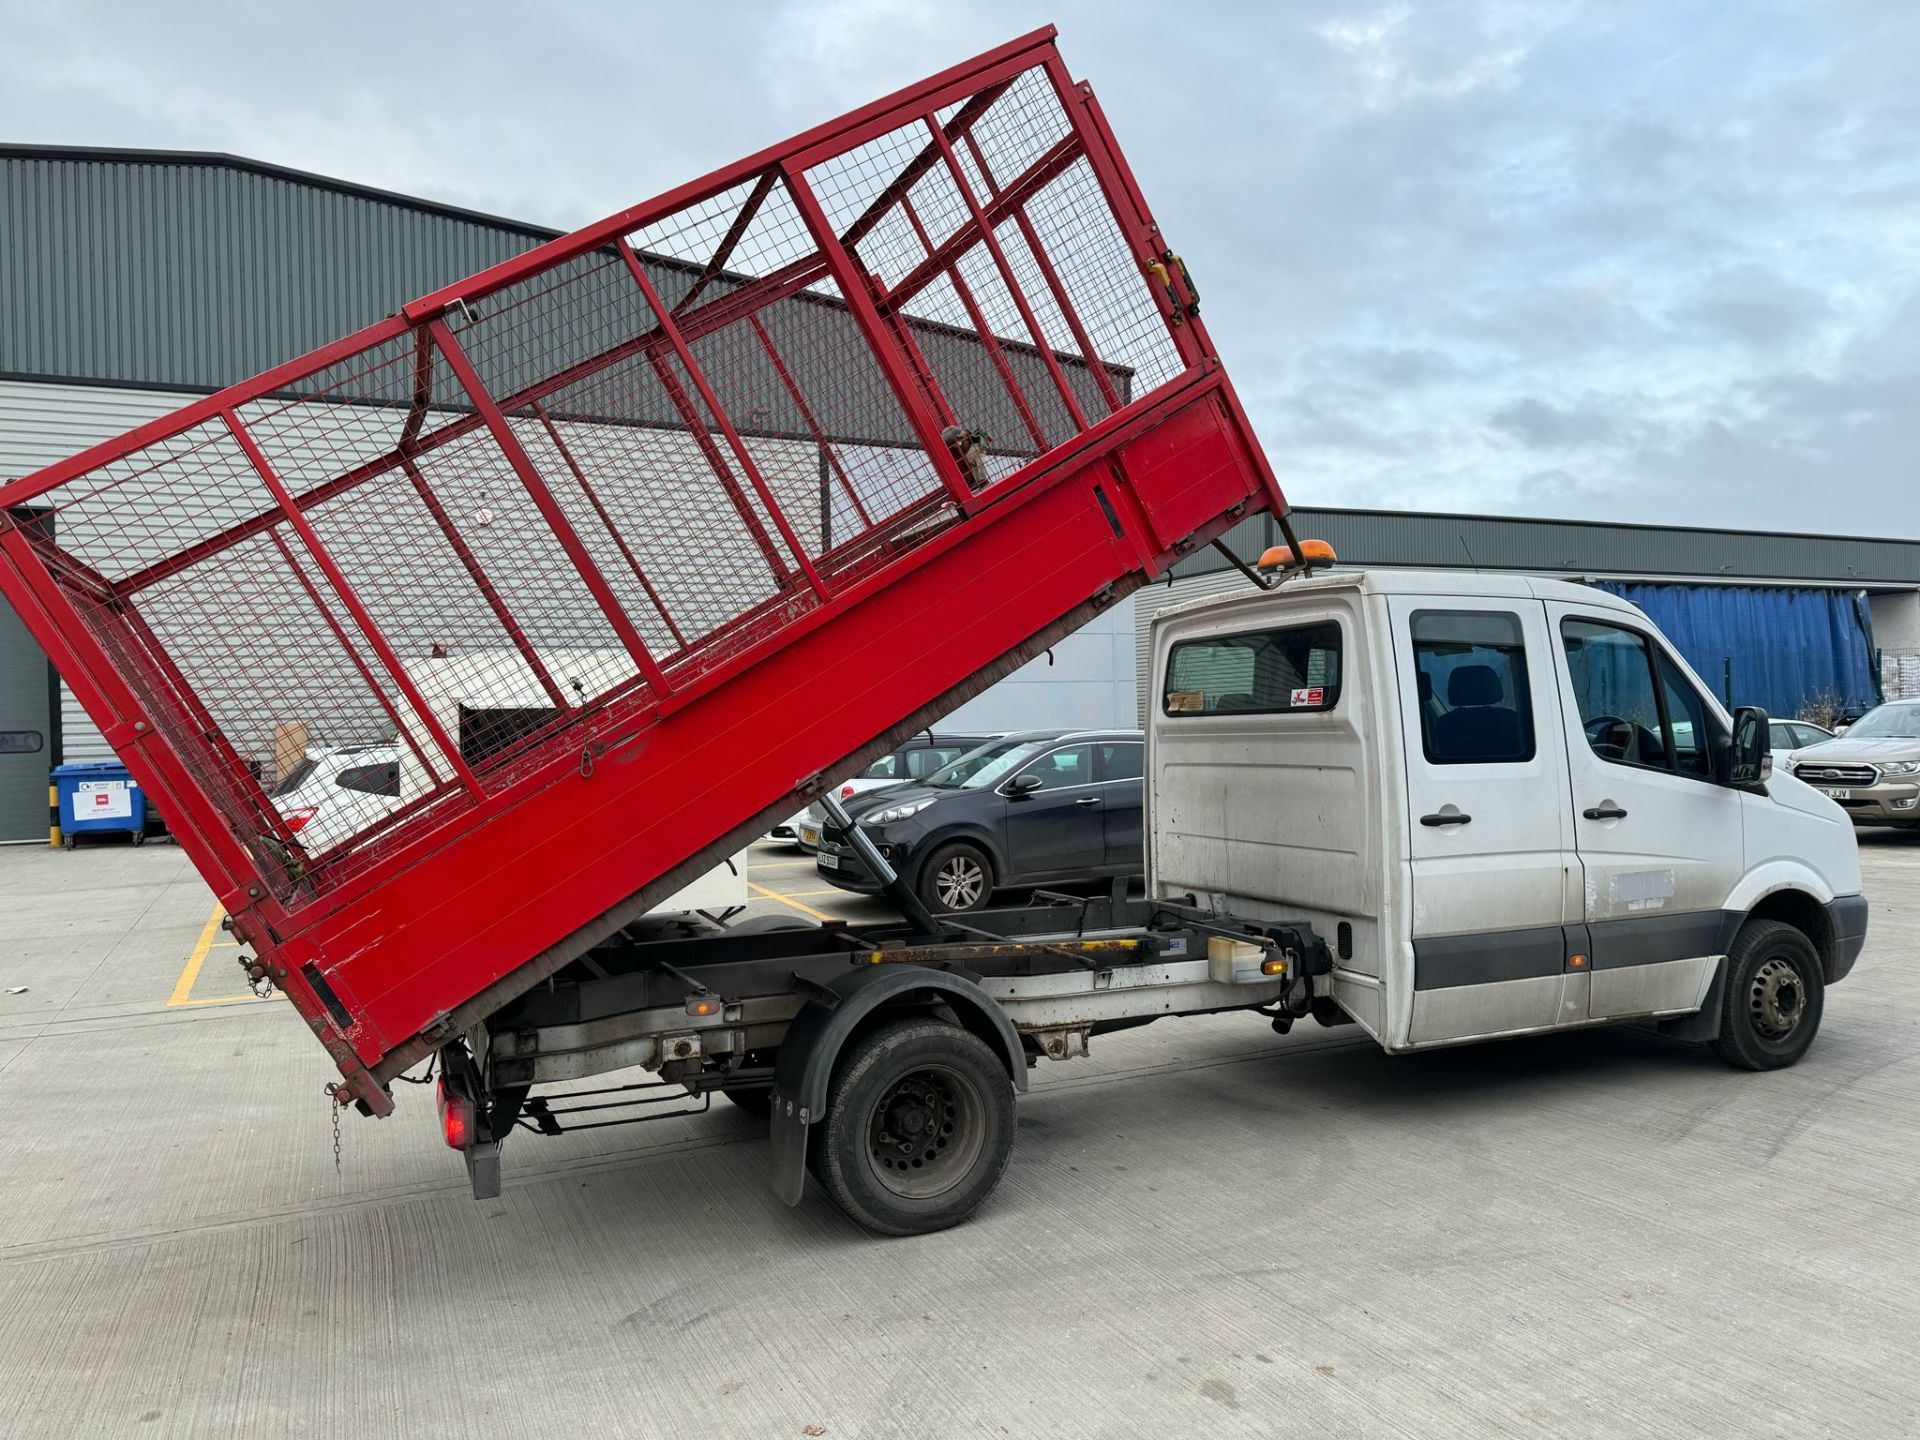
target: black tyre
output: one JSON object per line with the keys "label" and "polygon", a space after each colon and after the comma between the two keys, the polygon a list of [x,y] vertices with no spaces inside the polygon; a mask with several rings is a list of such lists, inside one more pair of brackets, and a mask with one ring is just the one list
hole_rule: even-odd
{"label": "black tyre", "polygon": [[1740,930],[1728,954],[1720,1033],[1714,1048],[1729,1064],[1752,1070],[1783,1068],[1799,1061],[1817,1034],[1824,1007],[1824,978],[1818,953],[1804,933],[1781,922],[1750,919]]}
{"label": "black tyre", "polygon": [[994,884],[991,860],[978,846],[965,842],[953,842],[937,847],[922,867],[917,888],[924,904],[935,913],[963,913],[983,909],[990,903]]}
{"label": "black tyre", "polygon": [[1001,1059],[978,1036],[945,1021],[917,1019],[888,1024],[853,1043],[840,1059],[817,1134],[814,1174],[838,1206],[867,1229],[886,1235],[920,1234],[947,1228],[967,1218],[997,1184],[1010,1158],[1015,1129],[1013,1087]]}
{"label": "black tyre", "polygon": [[755,1088],[722,1088],[722,1092],[733,1105],[757,1119],[764,1121],[770,1118],[772,1099],[772,1090],[770,1086]]}

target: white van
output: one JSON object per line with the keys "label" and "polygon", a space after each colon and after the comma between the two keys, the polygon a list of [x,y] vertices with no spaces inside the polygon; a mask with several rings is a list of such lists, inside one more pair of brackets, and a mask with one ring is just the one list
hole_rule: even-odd
{"label": "white van", "polygon": [[[768,1120],[773,1191],[798,1204],[810,1172],[850,1215],[882,1234],[922,1233],[959,1222],[995,1187],[1012,1148],[1014,1097],[1033,1064],[1085,1057],[1098,1037],[1170,1016],[1255,1011],[1284,1033],[1301,1018],[1361,1025],[1390,1053],[1621,1021],[1651,1021],[1756,1072],[1795,1064],[1816,1037],[1826,986],[1846,976],[1863,947],[1868,917],[1851,823],[1839,806],[1788,775],[1771,776],[1764,711],[1725,713],[1641,613],[1621,600],[1571,584],[1504,576],[1332,571],[1174,608],[1155,617],[1147,772],[1148,895],[1037,895],[1025,906],[969,912],[963,928],[928,913],[883,829],[857,822],[828,797],[836,828],[906,919],[899,925],[804,927],[774,916],[722,934],[650,937],[631,955],[615,949],[497,1013],[442,1054],[457,1082],[448,1141],[464,1152],[477,1196],[499,1193],[499,1140],[472,1141],[474,1115],[515,1116],[531,1087],[640,1064],[693,1094],[718,1092]],[[631,970],[665,956],[669,1004]]]}
{"label": "white van", "polygon": [[1756,1069],[1793,1062],[1819,1027],[1824,985],[1844,977],[1865,942],[1866,908],[1852,827],[1842,808],[1787,774],[1736,776],[1730,765],[1734,722],[1639,609],[1583,585],[1515,576],[1371,571],[1326,573],[1175,607],[1156,616],[1149,760],[1149,869],[1156,898],[1195,896],[1245,918],[1307,917],[1335,948],[1331,999],[1390,1053],[1620,1020],[1696,1018],[1670,1027]]}

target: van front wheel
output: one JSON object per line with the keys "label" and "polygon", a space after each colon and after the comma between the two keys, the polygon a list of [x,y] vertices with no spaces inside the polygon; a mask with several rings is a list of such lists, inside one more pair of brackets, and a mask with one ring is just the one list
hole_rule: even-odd
{"label": "van front wheel", "polygon": [[1770,920],[1750,920],[1743,926],[1729,951],[1717,1051],[1731,1065],[1752,1070],[1780,1069],[1796,1063],[1808,1050],[1819,1028],[1824,1006],[1824,980],[1818,953],[1805,934],[1791,926]]}

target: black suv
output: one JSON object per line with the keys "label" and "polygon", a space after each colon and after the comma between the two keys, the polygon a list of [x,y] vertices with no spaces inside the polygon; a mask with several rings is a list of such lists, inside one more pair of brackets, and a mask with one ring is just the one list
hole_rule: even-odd
{"label": "black suv", "polygon": [[[1142,872],[1143,732],[1135,730],[1021,732],[996,739],[972,751],[920,783],[895,786],[846,802],[847,812],[932,910],[954,912],[985,908],[997,887],[1040,885]],[[842,889],[875,894],[881,886],[844,834],[829,828],[821,837],[817,865],[820,876]]]}
{"label": "black suv", "polygon": [[[842,804],[879,788],[925,779],[965,754],[1000,737],[996,734],[960,734],[922,730],[888,753],[879,757],[838,789]],[[807,853],[816,850],[824,821],[824,811],[817,802],[786,823],[771,827],[768,839],[790,839]]]}

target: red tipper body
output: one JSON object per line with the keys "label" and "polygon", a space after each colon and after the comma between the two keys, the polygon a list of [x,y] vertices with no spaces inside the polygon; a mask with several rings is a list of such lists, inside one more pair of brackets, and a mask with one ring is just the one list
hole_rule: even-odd
{"label": "red tipper body", "polygon": [[[835,782],[1249,515],[1285,504],[1199,319],[1191,283],[1161,235],[1088,87],[1068,78],[1049,28],[411,304],[387,320],[0,490],[0,586],[153,800],[264,966],[326,1046],[355,1097],[384,1112],[387,1081]],[[364,755],[373,778],[323,835],[272,795],[312,749]]]}

